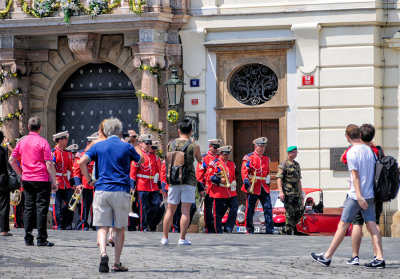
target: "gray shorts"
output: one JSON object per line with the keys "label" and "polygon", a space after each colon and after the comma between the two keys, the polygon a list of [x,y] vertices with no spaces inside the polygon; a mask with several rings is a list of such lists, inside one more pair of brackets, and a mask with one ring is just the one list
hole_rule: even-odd
{"label": "gray shorts", "polygon": [[186,203],[195,203],[195,195],[196,187],[191,185],[175,185],[171,186],[170,184],[168,192],[168,203],[177,205],[181,202]]}
{"label": "gray shorts", "polygon": [[343,205],[344,207],[341,218],[341,222],[342,221],[346,223],[352,223],[356,216],[359,211],[361,211],[361,213],[365,222],[373,221],[375,222],[376,221],[375,210],[375,206],[374,199],[367,199],[366,202],[368,203],[368,207],[366,210],[362,210],[357,200],[352,199],[347,196],[345,201]]}
{"label": "gray shorts", "polygon": [[130,209],[130,197],[128,193],[121,191],[116,192],[102,191],[95,191],[93,203],[93,226],[102,226],[120,228],[126,227],[128,224],[128,217]]}

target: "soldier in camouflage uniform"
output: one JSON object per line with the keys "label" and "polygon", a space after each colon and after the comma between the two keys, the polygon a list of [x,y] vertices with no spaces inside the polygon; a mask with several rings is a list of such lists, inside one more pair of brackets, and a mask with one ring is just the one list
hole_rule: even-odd
{"label": "soldier in camouflage uniform", "polygon": [[301,179],[301,172],[299,163],[293,160],[297,157],[297,146],[290,146],[287,150],[288,154],[288,158],[284,161],[280,163],[278,167],[277,180],[279,193],[279,197],[284,204],[286,211],[286,221],[284,233],[289,234],[293,234],[295,230],[297,224],[300,220],[303,215],[303,199]]}

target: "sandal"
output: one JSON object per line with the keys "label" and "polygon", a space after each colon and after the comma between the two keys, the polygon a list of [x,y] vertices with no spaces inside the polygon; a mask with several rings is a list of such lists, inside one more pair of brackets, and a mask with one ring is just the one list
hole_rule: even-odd
{"label": "sandal", "polygon": [[107,247],[110,243],[113,248],[115,245],[114,241],[111,239],[109,239],[107,245]]}
{"label": "sandal", "polygon": [[119,264],[114,263],[114,265],[112,267],[112,271],[115,272],[126,272],[128,271],[128,267],[124,266],[123,267],[121,263]]}
{"label": "sandal", "polygon": [[99,267],[99,272],[103,273],[107,273],[109,272],[109,268],[108,264],[109,260],[109,258],[106,254],[103,256],[101,256],[101,259]]}

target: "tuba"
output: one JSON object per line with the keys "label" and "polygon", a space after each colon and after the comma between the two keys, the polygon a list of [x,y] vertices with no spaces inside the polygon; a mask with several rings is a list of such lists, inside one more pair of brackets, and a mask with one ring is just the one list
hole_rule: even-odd
{"label": "tuba", "polygon": [[[236,187],[230,184],[232,183],[230,183],[228,178],[226,169],[222,166],[218,166],[223,169],[218,173],[218,177],[224,177],[226,182],[224,187],[227,188],[234,188]],[[232,191],[234,191],[233,189]]]}
{"label": "tuba", "polygon": [[21,201],[21,191],[17,190],[16,190],[12,192],[10,192],[10,205],[14,206],[18,206]]}
{"label": "tuba", "polygon": [[251,186],[248,192],[251,194],[255,193],[254,192],[254,185],[256,181],[256,172],[254,172],[253,176],[251,182],[252,180]]}
{"label": "tuba", "polygon": [[69,210],[74,212],[82,197],[82,190],[76,189],[69,203],[69,207],[68,208]]}

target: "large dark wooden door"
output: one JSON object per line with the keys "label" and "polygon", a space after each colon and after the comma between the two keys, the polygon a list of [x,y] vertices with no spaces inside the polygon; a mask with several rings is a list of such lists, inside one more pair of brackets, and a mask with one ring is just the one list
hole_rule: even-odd
{"label": "large dark wooden door", "polygon": [[233,148],[234,158],[233,158],[236,165],[236,173],[238,188],[239,204],[245,204],[246,196],[240,189],[243,182],[241,176],[241,172],[242,160],[245,155],[254,151],[254,146],[252,142],[256,138],[264,136],[268,138],[268,143],[266,148],[265,155],[269,156],[271,160],[270,168],[271,174],[271,188],[276,188],[276,174],[279,162],[279,119],[274,119],[272,120],[258,120],[234,121],[234,144]]}
{"label": "large dark wooden door", "polygon": [[124,130],[133,129],[137,131],[138,125],[135,120],[138,113],[138,101],[135,95],[135,90],[133,84],[121,69],[109,63],[104,63],[100,64],[87,64],[72,74],[58,94],[56,127],[57,132],[68,130],[70,137],[69,144],[77,143],[82,150],[86,145],[86,137],[91,134],[97,131],[101,121],[107,118],[115,117],[121,120]]}

